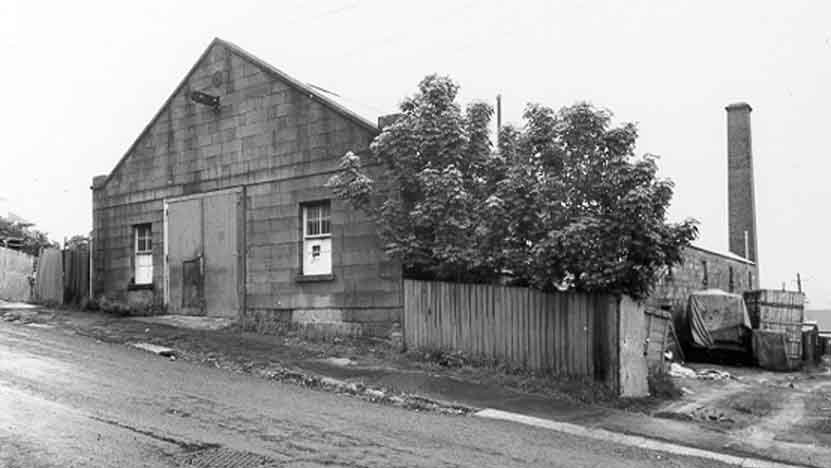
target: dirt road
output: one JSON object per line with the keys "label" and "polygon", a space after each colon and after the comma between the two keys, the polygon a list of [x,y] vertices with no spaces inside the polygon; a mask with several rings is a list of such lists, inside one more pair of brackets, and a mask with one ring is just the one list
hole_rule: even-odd
{"label": "dirt road", "polygon": [[436,467],[479,466],[630,466],[634,467],[715,466],[713,462],[597,442],[555,432],[503,422],[419,412],[372,404],[344,396],[311,390],[176,361],[122,345],[99,342],[56,328],[52,329],[0,322],[0,467],[197,466],[245,467],[250,466],[350,466],[354,467],[391,466]]}

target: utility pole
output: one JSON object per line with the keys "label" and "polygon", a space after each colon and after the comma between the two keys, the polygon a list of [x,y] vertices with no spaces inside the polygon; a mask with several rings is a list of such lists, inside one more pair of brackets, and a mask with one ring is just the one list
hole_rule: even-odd
{"label": "utility pole", "polygon": [[797,286],[798,292],[802,293],[802,286],[801,277],[799,272],[797,272],[796,276]]}

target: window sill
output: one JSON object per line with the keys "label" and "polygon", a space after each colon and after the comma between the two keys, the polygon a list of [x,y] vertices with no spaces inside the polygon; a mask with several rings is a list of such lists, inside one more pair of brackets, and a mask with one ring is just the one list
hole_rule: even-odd
{"label": "window sill", "polygon": [[128,284],[127,289],[128,291],[139,290],[154,290],[154,286],[153,282],[148,284]]}
{"label": "window sill", "polygon": [[300,283],[321,282],[334,281],[335,277],[334,274],[305,275],[300,274],[296,276],[296,282]]}

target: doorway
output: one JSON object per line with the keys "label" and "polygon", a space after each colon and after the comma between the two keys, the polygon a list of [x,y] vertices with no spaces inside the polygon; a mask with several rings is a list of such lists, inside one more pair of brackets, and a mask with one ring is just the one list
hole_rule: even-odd
{"label": "doorway", "polygon": [[238,188],[165,200],[165,302],[170,314],[201,315],[216,317],[238,317],[243,303],[243,275],[244,267],[242,219],[242,189]]}

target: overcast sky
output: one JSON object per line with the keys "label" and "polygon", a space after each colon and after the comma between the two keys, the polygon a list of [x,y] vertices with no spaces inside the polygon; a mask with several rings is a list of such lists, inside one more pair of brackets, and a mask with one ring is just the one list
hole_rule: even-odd
{"label": "overcast sky", "polygon": [[801,272],[812,307],[831,307],[831,252],[829,248],[831,189],[827,144],[831,90],[831,2],[737,1],[659,1],[531,2],[342,0],[327,2],[279,1],[40,2],[3,0],[0,5],[0,48],[4,63],[0,70],[2,145],[0,149],[0,215],[10,210],[32,221],[54,239],[91,231],[91,177],[109,172],[214,37],[229,40],[301,80],[332,90],[376,114],[391,113],[424,75],[435,72],[450,75],[462,85],[462,100],[490,99],[502,93],[504,120],[518,123],[524,105],[531,100],[557,108],[584,100],[612,110],[619,121],[637,121],[640,130],[639,151],[659,154],[662,174],[677,182],[671,218],[696,217],[702,224],[699,246],[727,250],[726,129],[724,105],[740,100],[752,104],[759,251],[762,286],[795,288],[795,273]]}

